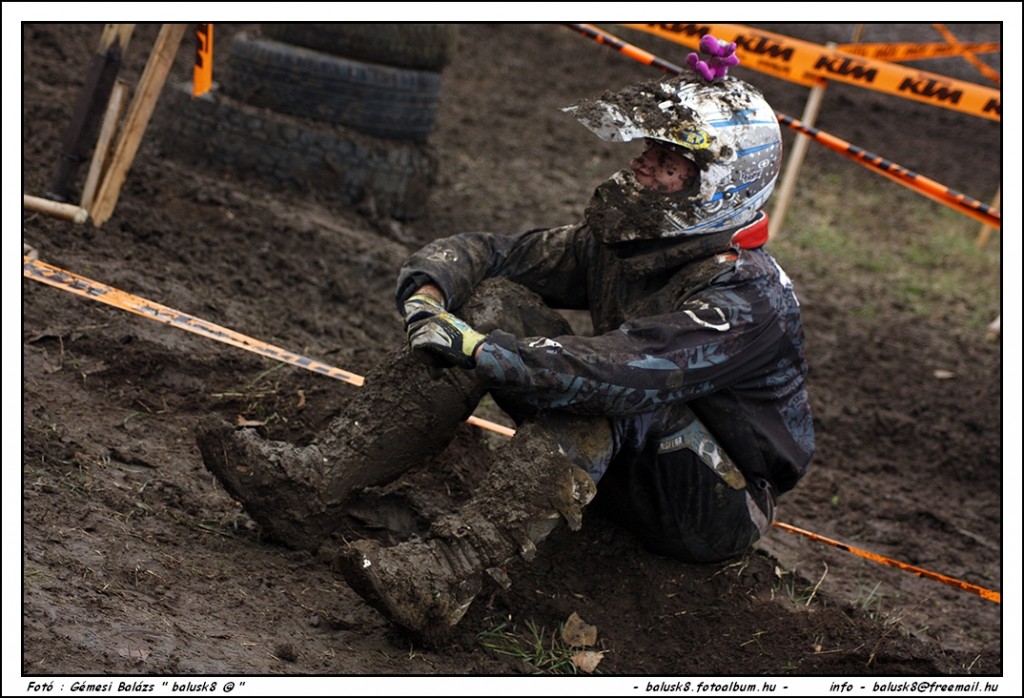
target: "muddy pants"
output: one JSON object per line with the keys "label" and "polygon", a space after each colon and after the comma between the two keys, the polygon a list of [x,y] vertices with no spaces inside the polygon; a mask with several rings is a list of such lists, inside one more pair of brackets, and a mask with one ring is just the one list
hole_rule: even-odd
{"label": "muddy pants", "polygon": [[[529,409],[516,404],[513,398],[494,391],[495,401],[519,422],[526,418],[544,422],[574,464],[586,471],[598,485],[595,505],[616,521],[634,532],[652,551],[689,562],[713,562],[740,556],[764,534],[774,518],[775,496],[767,480],[748,480],[705,426],[686,405],[665,406],[661,411],[626,417],[595,417],[556,413],[530,413]],[[530,318],[517,328],[519,336],[552,336],[536,326],[540,314],[534,306]],[[507,322],[514,313],[515,302],[503,308],[502,319]],[[548,333],[559,320],[544,321]]]}
{"label": "muddy pants", "polygon": [[545,423],[574,464],[587,472],[598,485],[594,506],[638,536],[651,551],[689,562],[714,562],[740,556],[766,532],[774,517],[775,496],[768,481],[746,479],[714,440],[713,436],[688,409],[678,408],[674,411],[688,413],[690,419],[685,426],[667,434],[652,427],[653,420],[650,415],[619,419],[548,414],[536,417]]}

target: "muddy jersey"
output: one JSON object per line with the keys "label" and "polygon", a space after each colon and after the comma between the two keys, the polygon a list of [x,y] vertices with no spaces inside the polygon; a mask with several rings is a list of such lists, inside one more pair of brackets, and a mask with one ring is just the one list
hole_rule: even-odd
{"label": "muddy jersey", "polygon": [[[400,272],[397,293],[399,304],[425,281],[440,286],[450,308],[458,308],[485,277],[504,277],[536,292],[552,308],[589,309],[594,325],[594,336],[518,337],[495,329],[481,347],[476,370],[488,384],[537,407],[659,423],[645,434],[672,433],[674,407],[684,403],[700,418],[747,478],[766,480],[780,493],[792,488],[805,472],[814,449],[814,432],[805,384],[807,369],[799,307],[789,278],[764,248],[738,249],[730,245],[731,234],[611,246],[597,242],[584,223],[511,235],[466,233],[435,241],[413,255]],[[623,444],[623,454],[645,452],[644,444]],[[620,438],[629,442],[628,428]]]}

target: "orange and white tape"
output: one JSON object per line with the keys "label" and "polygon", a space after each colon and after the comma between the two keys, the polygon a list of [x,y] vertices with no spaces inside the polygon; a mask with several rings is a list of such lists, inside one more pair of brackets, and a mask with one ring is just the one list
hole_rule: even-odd
{"label": "orange and white tape", "polygon": [[[27,256],[23,257],[23,275],[28,278],[147,318],[201,336],[244,349],[262,356],[318,373],[357,386],[364,385],[364,377],[242,334],[202,319],[120,290]],[[487,420],[472,416],[465,421],[470,425],[511,437],[515,430]]]}
{"label": "orange and white tape", "polygon": [[774,526],[784,530],[802,535],[814,540],[828,544],[850,553],[881,564],[915,574],[979,596],[984,599],[997,603],[1001,603],[1001,593],[945,575],[931,571],[875,553],[870,552],[797,527],[779,522],[774,522]]}

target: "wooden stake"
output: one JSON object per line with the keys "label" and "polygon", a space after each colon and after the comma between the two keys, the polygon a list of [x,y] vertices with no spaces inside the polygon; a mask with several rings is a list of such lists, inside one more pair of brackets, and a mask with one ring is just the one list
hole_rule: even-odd
{"label": "wooden stake", "polygon": [[49,193],[50,198],[60,201],[66,201],[74,178],[80,164],[85,158],[94,139],[99,120],[99,114],[107,102],[122,62],[123,57],[135,24],[108,24],[104,27],[98,47],[90,65],[73,114],[62,144],[58,169]]}
{"label": "wooden stake", "polygon": [[991,342],[995,342],[1000,338],[1001,332],[1001,314],[987,326],[986,333],[986,339]]}
{"label": "wooden stake", "polygon": [[[789,204],[794,194],[802,163],[811,139],[803,134],[797,134],[790,157],[786,165],[779,191],[769,219],[769,239],[777,239],[781,232]],[[809,128],[814,126],[828,84],[827,80],[820,80],[811,90],[800,121]],[[859,42],[864,26],[858,23],[854,28],[853,41]],[[832,49],[836,47],[835,42],[829,42],[825,45]]]}
{"label": "wooden stake", "polygon": [[58,218],[71,221],[75,223],[84,223],[88,218],[88,210],[75,205],[34,196],[23,194],[23,204],[24,208],[31,211],[42,213]]}
{"label": "wooden stake", "polygon": [[[979,231],[976,241],[976,246],[982,248],[986,246],[992,233],[995,229],[991,226],[983,225]],[[1001,206],[1001,187],[999,187],[991,203],[992,208],[997,209]]]}
{"label": "wooden stake", "polygon": [[[769,219],[769,239],[776,239],[780,235],[788,207],[794,193],[802,164],[811,139],[803,134],[798,133],[795,139],[790,157],[786,165],[778,196],[773,206],[771,215]],[[813,127],[820,109],[828,82],[822,79],[811,91],[800,121],[808,127]]]}
{"label": "wooden stake", "polygon": [[91,207],[101,176],[110,158],[111,144],[124,111],[128,92],[128,84],[119,79],[113,87],[101,127],[100,132],[83,189],[81,206],[87,210]]}
{"label": "wooden stake", "polygon": [[163,24],[127,113],[123,127],[116,142],[110,164],[96,195],[91,212],[94,226],[99,227],[109,219],[112,214],[121,190],[174,60],[188,24]]}

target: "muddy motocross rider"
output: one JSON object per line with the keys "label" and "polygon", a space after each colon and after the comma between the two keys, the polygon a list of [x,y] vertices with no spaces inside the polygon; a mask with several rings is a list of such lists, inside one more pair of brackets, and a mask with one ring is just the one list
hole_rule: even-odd
{"label": "muddy motocross rider", "polygon": [[[487,579],[507,586],[507,562],[531,556],[561,518],[578,530],[584,506],[592,501],[638,534],[652,551],[690,562],[722,561],[742,554],[764,534],[774,518],[776,500],[804,475],[814,449],[799,306],[788,277],[763,246],[768,236],[764,208],[781,167],[781,135],[775,114],[757,90],[735,77],[686,75],[643,83],[566,109],[602,140],[642,142],[642,154],[597,188],[580,223],[512,235],[465,233],[432,242],[411,257],[398,275],[397,304],[404,316],[412,355],[448,367],[435,389],[459,397],[463,419],[487,390],[517,422],[517,434],[499,451],[482,484],[462,509],[435,521],[428,535],[385,548],[373,540],[355,541],[339,554],[337,565],[352,588],[401,627],[434,638],[458,623]],[[228,482],[217,453],[235,448],[236,460],[257,457],[251,444],[239,448],[237,434],[205,445],[206,464],[253,510],[252,485]],[[564,320],[544,307],[590,310],[594,330],[591,336],[573,336]],[[315,464],[325,447],[292,459]],[[300,526],[276,522],[284,539]],[[283,490],[268,485],[268,501]]]}

